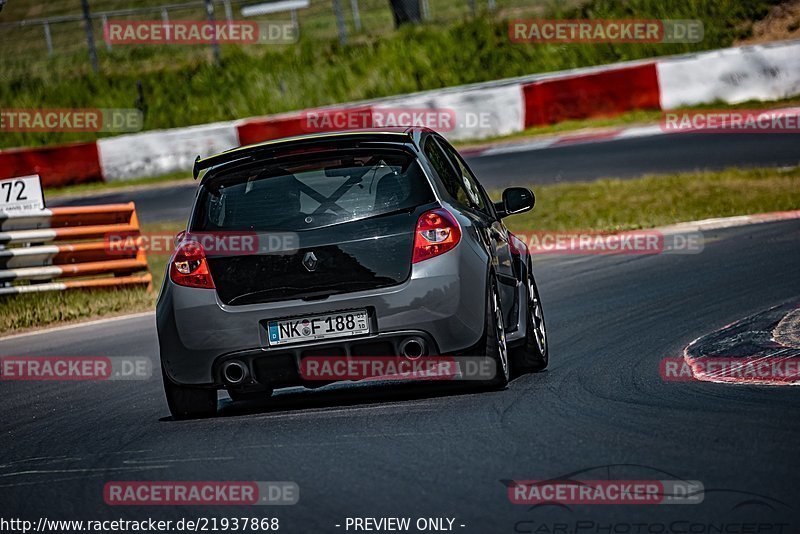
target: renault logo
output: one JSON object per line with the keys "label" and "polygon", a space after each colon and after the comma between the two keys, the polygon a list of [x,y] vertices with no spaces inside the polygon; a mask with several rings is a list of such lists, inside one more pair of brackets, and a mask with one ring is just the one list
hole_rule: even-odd
{"label": "renault logo", "polygon": [[314,253],[315,252],[307,252],[304,257],[302,263],[306,269],[310,272],[315,271],[318,263],[318,259]]}

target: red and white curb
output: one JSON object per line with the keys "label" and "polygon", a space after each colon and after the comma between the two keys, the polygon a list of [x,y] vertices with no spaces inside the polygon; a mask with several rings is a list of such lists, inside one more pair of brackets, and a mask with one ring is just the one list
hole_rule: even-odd
{"label": "red and white curb", "polygon": [[763,385],[776,386],[800,385],[800,301],[792,300],[740,319],[714,331],[698,337],[683,349],[684,369],[679,373],[672,372],[662,375],[667,380],[688,378],[687,369],[691,372],[691,379],[698,381],[731,384]]}
{"label": "red and white curb", "polygon": [[785,316],[773,330],[773,339],[780,344],[786,346],[800,348],[800,309],[795,309]]}
{"label": "red and white curb", "polygon": [[[691,370],[692,376],[696,381],[725,384],[776,386],[800,386],[800,375],[792,378],[769,378],[769,369],[777,367],[784,368],[788,362],[796,362],[800,357],[796,354],[784,356],[765,355],[726,359],[723,365],[714,366],[714,358],[699,359],[692,356],[691,349],[706,336],[701,336],[693,341],[684,349],[683,358]],[[787,350],[796,349],[797,347],[784,346],[781,350]],[[726,325],[722,330],[736,324]],[[796,364],[791,368],[797,368]]]}
{"label": "red and white curb", "polygon": [[[463,154],[473,157],[480,157],[563,147],[568,146],[615,141],[639,138],[692,133],[702,133],[707,130],[700,128],[695,129],[685,128],[670,130],[659,124],[647,124],[627,127],[611,128],[599,128],[586,131],[578,131],[560,135],[547,135],[515,142],[500,142],[483,146],[469,147],[460,151]],[[782,107],[776,108],[764,109],[764,112],[795,115],[800,113],[800,107]]]}
{"label": "red and white curb", "polygon": [[567,146],[605,142],[627,139],[648,137],[671,134],[662,129],[660,125],[645,125],[626,128],[599,129],[588,132],[576,132],[562,135],[546,136],[515,142],[503,142],[483,147],[470,147],[459,150],[463,155],[473,157],[482,157],[555,148]]}

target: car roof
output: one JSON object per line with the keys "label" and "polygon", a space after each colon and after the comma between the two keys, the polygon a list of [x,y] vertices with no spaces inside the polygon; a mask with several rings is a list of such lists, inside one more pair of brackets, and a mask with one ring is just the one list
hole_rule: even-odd
{"label": "car roof", "polygon": [[256,156],[260,151],[289,148],[295,145],[312,145],[318,142],[330,140],[357,140],[411,143],[418,142],[422,132],[434,132],[430,129],[423,127],[386,127],[316,133],[282,138],[235,148],[204,158],[198,156],[194,164],[193,173],[195,180],[198,176],[200,171],[225,163]]}

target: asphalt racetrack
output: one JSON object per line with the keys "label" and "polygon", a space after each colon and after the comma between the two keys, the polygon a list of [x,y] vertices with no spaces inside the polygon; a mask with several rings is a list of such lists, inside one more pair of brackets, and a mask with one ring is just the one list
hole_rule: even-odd
{"label": "asphalt racetrack", "polygon": [[[453,531],[468,533],[561,532],[609,533],[622,532],[800,532],[800,418],[800,388],[743,386],[693,382],[665,382],[658,373],[661,359],[678,355],[691,340],[745,316],[800,296],[800,220],[707,232],[704,252],[692,255],[564,256],[537,257],[535,264],[551,342],[551,364],[548,371],[515,379],[504,391],[484,392],[454,384],[338,385],[314,391],[284,390],[267,402],[234,404],[220,393],[220,416],[209,420],[174,422],[169,417],[159,377],[137,382],[4,382],[0,442],[0,504],[18,517],[59,519],[170,519],[208,517],[277,517],[286,533],[344,532],[347,517],[454,517]],[[121,480],[200,480],[295,481],[300,487],[299,503],[290,507],[110,507],[103,500],[104,483]],[[705,489],[701,503],[664,505],[512,505],[504,481],[568,478],[700,481]],[[0,355],[143,356],[158,361],[153,314],[1,341]],[[743,524],[761,524],[761,530],[746,530]]]}
{"label": "asphalt racetrack", "polygon": [[[732,167],[790,166],[800,165],[800,134],[732,134],[683,134],[663,135],[598,142],[466,158],[472,168],[486,188],[498,188],[513,185],[527,185],[532,186],[569,181],[583,181],[606,177],[633,178],[652,173],[659,174],[705,170],[716,170]],[[135,201],[140,221],[145,222],[187,220],[197,187],[188,177],[186,184],[49,201],[48,206],[97,204]]]}

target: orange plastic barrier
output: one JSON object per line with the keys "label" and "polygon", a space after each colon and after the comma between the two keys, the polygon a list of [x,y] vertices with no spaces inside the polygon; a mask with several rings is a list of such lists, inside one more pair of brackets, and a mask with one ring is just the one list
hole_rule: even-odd
{"label": "orange plastic barrier", "polygon": [[[145,250],[140,244],[131,249],[123,251],[109,250],[106,240],[107,235],[139,235],[140,231],[134,203],[96,206],[67,207],[44,210],[46,227],[42,227],[43,220],[26,214],[11,214],[6,216],[6,220],[16,219],[13,231],[0,232],[0,244],[11,245],[9,249],[0,247],[0,295],[84,288],[144,285],[151,289],[152,279],[150,273],[134,276],[136,272],[149,271]],[[53,245],[47,243],[67,240],[84,240],[84,242]],[[79,278],[66,282],[56,282],[60,278]]]}

